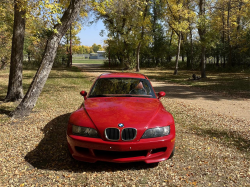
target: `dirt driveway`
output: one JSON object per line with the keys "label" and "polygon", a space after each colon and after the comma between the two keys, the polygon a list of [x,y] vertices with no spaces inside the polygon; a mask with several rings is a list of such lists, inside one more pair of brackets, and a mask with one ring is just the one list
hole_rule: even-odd
{"label": "dirt driveway", "polygon": [[[151,80],[156,92],[162,91],[166,91],[166,97],[186,104],[191,105],[199,110],[200,108],[214,112],[214,113],[226,115],[226,116],[246,120],[250,120],[250,99],[243,99],[227,97],[202,91],[192,88],[189,86],[173,84],[165,82],[161,82],[153,80]],[[82,70],[94,79],[98,76],[103,73],[114,72],[114,70],[109,70],[101,68],[99,64],[75,64],[73,65],[82,69]]]}

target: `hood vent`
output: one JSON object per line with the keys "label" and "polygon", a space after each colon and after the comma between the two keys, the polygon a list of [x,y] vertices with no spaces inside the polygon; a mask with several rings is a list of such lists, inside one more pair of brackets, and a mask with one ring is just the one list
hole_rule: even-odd
{"label": "hood vent", "polygon": [[[129,141],[135,139],[135,138],[137,134],[137,130],[134,128],[125,128],[122,130],[122,134],[121,136],[123,141]],[[120,138],[120,130],[116,128],[108,128],[106,129],[105,130],[105,135],[108,140],[114,141],[118,141]]]}

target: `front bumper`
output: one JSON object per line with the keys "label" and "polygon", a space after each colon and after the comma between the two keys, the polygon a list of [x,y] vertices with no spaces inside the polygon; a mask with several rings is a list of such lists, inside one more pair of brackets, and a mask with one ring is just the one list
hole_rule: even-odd
{"label": "front bumper", "polygon": [[121,163],[132,162],[144,161],[146,163],[153,163],[163,161],[169,158],[171,154],[174,147],[175,139],[175,134],[170,134],[170,135],[158,138],[140,139],[140,141],[121,142],[117,142],[105,141],[99,138],[92,138],[84,137],[73,135],[67,135],[68,146],[73,158],[77,160],[93,163],[97,161],[101,161]]}

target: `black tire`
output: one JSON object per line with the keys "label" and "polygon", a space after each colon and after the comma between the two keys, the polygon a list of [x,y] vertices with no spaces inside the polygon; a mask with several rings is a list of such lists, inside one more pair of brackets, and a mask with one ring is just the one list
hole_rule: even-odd
{"label": "black tire", "polygon": [[67,146],[67,154],[69,159],[70,157],[70,160],[75,160],[70,152],[69,148]]}
{"label": "black tire", "polygon": [[149,168],[154,168],[158,166],[159,164],[159,162],[155,162],[157,163],[152,163],[148,164]]}
{"label": "black tire", "polygon": [[172,152],[169,158],[167,159],[170,159],[174,156],[175,148],[175,144]]}

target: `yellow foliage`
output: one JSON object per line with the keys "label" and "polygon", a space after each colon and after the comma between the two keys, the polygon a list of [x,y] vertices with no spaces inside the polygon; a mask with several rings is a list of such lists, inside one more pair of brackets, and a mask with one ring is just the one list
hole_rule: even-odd
{"label": "yellow foliage", "polygon": [[12,38],[13,16],[13,2],[3,1],[1,1],[0,4],[0,44],[0,60],[3,58],[8,61],[10,58]]}
{"label": "yellow foliage", "polygon": [[176,32],[184,32],[182,33],[188,32],[189,24],[190,26],[190,21],[195,20],[196,16],[196,13],[191,9],[189,7],[185,1],[175,0],[165,0],[166,6],[166,10],[165,8],[164,12],[166,19],[166,21],[171,28]]}

